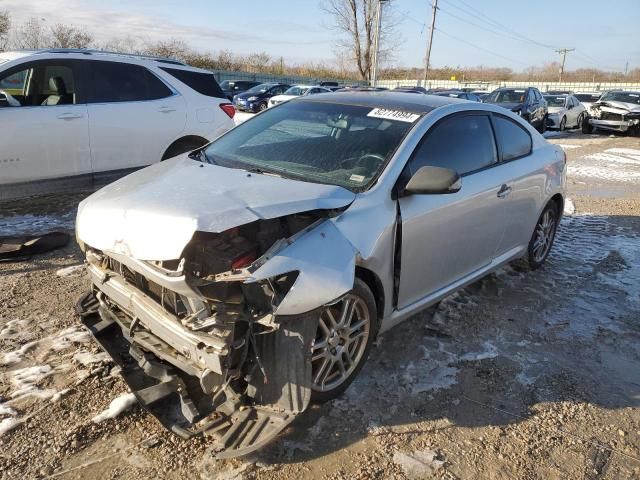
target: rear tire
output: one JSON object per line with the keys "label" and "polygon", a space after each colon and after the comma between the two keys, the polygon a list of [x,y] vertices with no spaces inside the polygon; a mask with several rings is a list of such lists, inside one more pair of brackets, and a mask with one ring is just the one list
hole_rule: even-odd
{"label": "rear tire", "polygon": [[553,244],[557,230],[560,214],[558,206],[554,201],[550,201],[541,214],[537,222],[532,236],[528,246],[526,259],[530,269],[535,270],[541,267],[548,256]]}
{"label": "rear tire", "polygon": [[324,403],[337,397],[345,391],[360,371],[367,359],[378,329],[378,319],[375,299],[371,291],[364,281],[356,277],[353,289],[334,304],[324,306],[321,311],[318,329],[312,348],[312,369],[311,402],[316,403]]}

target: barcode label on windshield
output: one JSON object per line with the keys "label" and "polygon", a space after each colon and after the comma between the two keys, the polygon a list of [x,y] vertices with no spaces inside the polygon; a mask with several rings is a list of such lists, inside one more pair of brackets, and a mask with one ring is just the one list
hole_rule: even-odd
{"label": "barcode label on windshield", "polygon": [[412,123],[416,121],[421,116],[414,113],[397,110],[386,109],[382,108],[375,108],[366,115],[369,117],[378,118]]}

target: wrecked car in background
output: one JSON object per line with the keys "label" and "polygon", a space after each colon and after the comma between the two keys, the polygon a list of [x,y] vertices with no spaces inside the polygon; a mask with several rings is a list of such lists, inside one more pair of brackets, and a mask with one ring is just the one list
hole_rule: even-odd
{"label": "wrecked car in background", "polygon": [[83,323],[118,364],[136,398],[168,428],[182,437],[209,435],[220,457],[246,454],[269,442],[312,402],[324,402],[341,394],[362,368],[376,335],[512,259],[524,257],[532,268],[540,267],[549,253],[563,208],[566,160],[561,149],[550,144],[520,117],[499,107],[450,98],[386,92],[342,93],[310,95],[286,102],[251,119],[201,149],[141,170],[96,192],[79,205],[76,233],[92,279],[91,291],[77,303]]}
{"label": "wrecked car in background", "polygon": [[588,111],[590,118],[584,120],[582,124],[582,129],[583,133],[591,133],[598,129],[609,131],[629,132],[632,135],[640,136],[640,92],[628,91],[611,91],[606,93],[597,101],[591,105]]}

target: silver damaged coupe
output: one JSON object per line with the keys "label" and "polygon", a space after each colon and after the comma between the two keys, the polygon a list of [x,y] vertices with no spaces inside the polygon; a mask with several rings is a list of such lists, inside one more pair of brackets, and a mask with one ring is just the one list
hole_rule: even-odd
{"label": "silver damaged coupe", "polygon": [[139,402],[181,438],[208,435],[220,458],[245,454],[269,442],[313,402],[323,402],[342,394],[363,366],[376,335],[514,259],[524,258],[532,269],[540,267],[548,256],[563,209],[567,160],[560,147],[552,145],[521,118],[501,107],[445,97],[386,92],[348,92],[321,94],[293,100],[263,112],[200,149],[145,168],[99,190],[79,205],[76,237],[87,259],[92,290],[78,301],[77,309],[82,321],[118,365]]}

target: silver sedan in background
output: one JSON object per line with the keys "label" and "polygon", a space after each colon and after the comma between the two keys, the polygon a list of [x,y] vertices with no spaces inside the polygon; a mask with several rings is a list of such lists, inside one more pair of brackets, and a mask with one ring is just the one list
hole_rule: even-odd
{"label": "silver sedan in background", "polygon": [[77,305],[83,322],[122,369],[122,373],[137,398],[171,430],[185,438],[202,434],[210,436],[221,457],[245,454],[266,444],[312,402],[324,402],[342,393],[362,368],[376,335],[514,259],[524,258],[532,269],[540,267],[548,256],[563,211],[566,165],[565,154],[514,113],[497,106],[444,97],[386,92],[346,92],[308,96],[286,102],[249,120],[203,148],[136,172],[94,193],[80,204],[77,220],[77,239],[88,260],[92,289]]}

